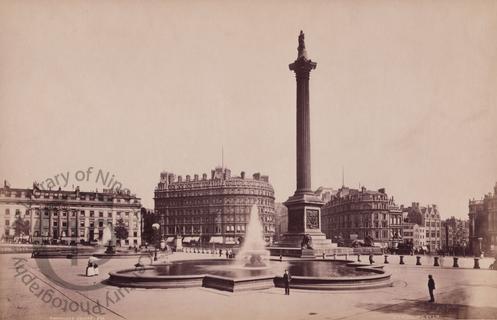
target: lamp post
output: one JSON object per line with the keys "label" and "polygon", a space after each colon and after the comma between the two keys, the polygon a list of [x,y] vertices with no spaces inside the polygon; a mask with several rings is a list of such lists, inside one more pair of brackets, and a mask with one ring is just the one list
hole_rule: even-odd
{"label": "lamp post", "polygon": [[158,233],[160,228],[160,226],[158,223],[154,223],[152,226],[154,239],[154,261],[156,261],[158,260],[157,255],[157,248],[159,245]]}
{"label": "lamp post", "polygon": [[481,237],[478,238],[479,246],[479,255],[481,258],[482,252],[482,242],[483,238]]}

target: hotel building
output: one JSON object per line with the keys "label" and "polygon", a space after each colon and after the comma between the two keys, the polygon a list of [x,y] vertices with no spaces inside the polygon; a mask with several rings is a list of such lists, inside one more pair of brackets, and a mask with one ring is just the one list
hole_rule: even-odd
{"label": "hotel building", "polygon": [[188,175],[184,178],[165,171],[160,174],[160,180],[155,190],[155,213],[159,215],[162,235],[168,243],[181,238],[184,244],[194,243],[202,245],[213,244],[234,245],[243,241],[252,206],[256,204],[263,229],[265,242],[272,243],[275,230],[275,218],[274,191],[267,176],[256,173],[248,179],[243,171],[240,176],[233,177],[229,169],[219,167],[211,171],[209,180],[205,173],[200,177],[196,174],[192,177]]}

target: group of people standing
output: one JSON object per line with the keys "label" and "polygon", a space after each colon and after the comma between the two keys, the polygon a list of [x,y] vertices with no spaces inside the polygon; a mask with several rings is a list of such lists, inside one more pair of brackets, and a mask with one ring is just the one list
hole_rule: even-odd
{"label": "group of people standing", "polygon": [[[235,258],[235,253],[231,250],[225,249],[224,254],[225,252],[226,259],[233,258]],[[219,249],[219,257],[222,257],[223,253],[223,250],[221,249]]]}

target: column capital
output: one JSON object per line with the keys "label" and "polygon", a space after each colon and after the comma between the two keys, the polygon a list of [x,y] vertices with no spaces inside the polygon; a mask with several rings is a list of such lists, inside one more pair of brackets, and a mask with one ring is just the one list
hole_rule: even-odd
{"label": "column capital", "polygon": [[297,76],[309,74],[311,70],[312,70],[316,69],[317,65],[317,63],[307,59],[303,57],[300,57],[300,58],[294,61],[293,63],[289,64],[289,68],[292,72],[293,70]]}

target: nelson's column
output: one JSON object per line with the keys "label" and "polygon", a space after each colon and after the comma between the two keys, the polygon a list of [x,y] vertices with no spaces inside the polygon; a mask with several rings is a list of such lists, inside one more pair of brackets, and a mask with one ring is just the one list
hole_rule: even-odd
{"label": "nelson's column", "polygon": [[296,167],[297,185],[295,193],[284,204],[288,209],[288,233],[284,234],[282,240],[271,250],[273,255],[280,254],[294,256],[313,256],[320,255],[325,252],[330,253],[332,246],[331,240],[325,238],[325,234],[321,232],[321,207],[325,204],[312,192],[311,181],[310,125],[309,94],[309,78],[311,70],[316,69],[317,63],[308,59],[304,39],[304,34],[301,30],[298,40],[299,44],[297,59],[289,65],[289,69],[295,72],[297,89],[296,100],[296,149],[297,163]]}

